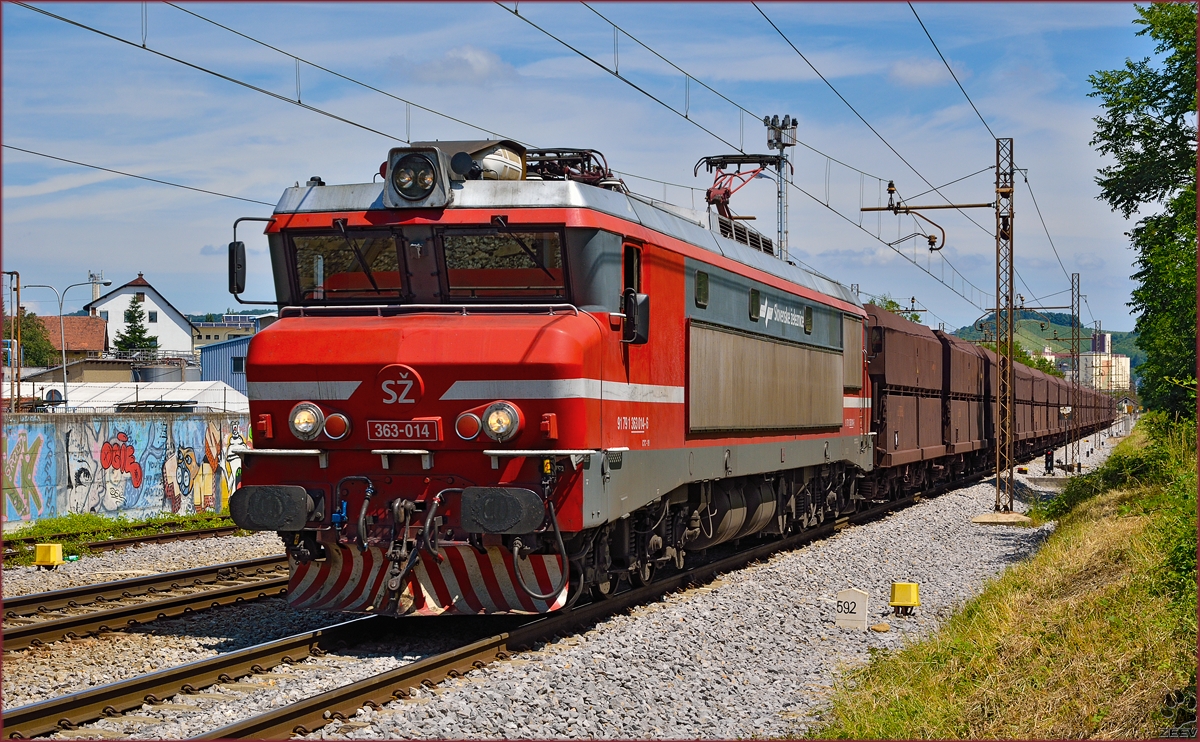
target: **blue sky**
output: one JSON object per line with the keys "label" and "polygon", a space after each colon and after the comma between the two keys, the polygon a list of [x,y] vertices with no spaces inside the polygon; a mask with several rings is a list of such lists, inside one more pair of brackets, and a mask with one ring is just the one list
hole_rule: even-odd
{"label": "blue sky", "polygon": [[[329,183],[369,181],[395,140],[253,91],[143,50],[143,4],[53,4],[39,7],[130,41],[127,45],[11,4],[3,5],[3,142],[12,146],[274,204],[284,187],[318,174]],[[632,190],[698,207],[712,176],[691,174],[699,157],[731,151],[728,146],[494,4],[226,4],[184,4],[185,9],[402,98],[535,146],[574,146],[601,150],[614,169],[689,187],[670,186],[626,176]],[[1151,42],[1134,34],[1134,7],[1126,4],[916,3],[921,18],[996,135],[1011,138],[1066,270],[1080,272],[1088,301],[1082,318],[1113,330],[1131,330],[1129,224],[1096,199],[1095,172],[1104,162],[1089,145],[1098,105],[1088,97],[1088,74],[1152,54]],[[3,268],[20,270],[24,282],[67,286],[100,269],[119,286],[141,272],[183,312],[220,311],[227,307],[224,251],[235,217],[269,215],[270,207],[147,183],[5,149],[3,153]],[[902,195],[916,195],[929,187],[854,116],[749,3],[598,4],[592,7],[692,75],[760,117],[746,116],[619,34],[616,57],[621,74],[734,145],[765,152],[761,114],[793,114],[801,141],[868,174],[895,181]],[[923,176],[937,186],[994,164],[994,142],[949,75],[906,3],[763,3],[761,8],[872,126]],[[796,182],[818,200],[792,192],[789,223],[792,255],[844,283],[917,301],[932,311],[927,322],[955,327],[972,322],[981,312],[882,244],[913,232],[911,222],[867,216],[858,229],[860,203],[874,203],[880,183],[802,148],[795,149]],[[146,47],[294,99],[297,62],[171,6],[146,3]],[[300,64],[300,101],[403,140],[475,138],[482,133]],[[1018,179],[1015,241],[1019,292],[1043,297],[1070,288],[1026,191]],[[970,213],[986,230],[949,211],[929,213],[949,233],[944,255],[975,286],[994,293],[993,213],[983,208]],[[614,63],[613,27],[583,4],[522,3],[518,12],[609,67]],[[774,185],[762,179],[734,196],[737,213],[758,215],[757,227],[774,235]],[[958,203],[992,200],[990,170],[942,190]],[[261,252],[252,254],[248,298],[269,298],[269,265]],[[29,290],[25,303],[39,313],[54,313],[50,291]],[[940,258],[917,246],[916,257],[938,276],[951,274]],[[68,312],[89,300],[83,286],[67,295]],[[266,240],[249,229],[248,248],[260,251]],[[913,241],[896,246],[913,256]],[[1061,292],[1045,302],[1068,303]]]}

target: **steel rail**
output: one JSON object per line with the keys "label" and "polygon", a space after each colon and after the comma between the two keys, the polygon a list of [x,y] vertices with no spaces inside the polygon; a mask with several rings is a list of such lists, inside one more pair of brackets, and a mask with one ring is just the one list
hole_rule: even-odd
{"label": "steel rail", "polygon": [[3,602],[4,616],[10,618],[36,614],[66,608],[74,608],[94,602],[103,602],[143,595],[160,590],[172,590],[213,582],[234,574],[257,574],[284,569],[287,565],[287,557],[281,556],[263,557],[127,579],[4,598]]}
{"label": "steel rail", "polygon": [[110,539],[94,542],[89,542],[83,545],[91,551],[108,551],[135,545],[146,544],[165,543],[233,535],[242,529],[235,524],[202,529],[171,531]]}
{"label": "steel rail", "polygon": [[320,655],[338,642],[361,642],[379,622],[379,617],[367,616],[316,630],[304,632],[209,658],[195,661],[129,679],[90,688],[64,696],[5,710],[3,714],[4,737],[17,739],[49,734],[141,707],[143,703],[156,704],[179,693],[189,693],[217,683],[230,683],[236,678],[265,672],[268,668],[299,661],[311,655]]}
{"label": "steel rail", "polygon": [[186,594],[167,594],[164,598],[129,602],[120,602],[111,607],[87,612],[6,626],[3,631],[4,650],[16,650],[28,647],[105,631],[118,630],[130,625],[181,615],[195,611],[249,601],[271,596],[287,594],[288,576],[270,577],[261,579],[242,574],[230,576],[230,585],[224,580],[208,583],[181,585],[178,589],[202,588]]}
{"label": "steel rail", "polygon": [[422,686],[430,687],[496,660],[508,659],[510,652],[532,645],[557,633],[593,623],[669,593],[711,580],[718,574],[736,569],[763,558],[832,534],[850,524],[864,523],[916,502],[921,497],[915,495],[834,520],[799,534],[757,546],[689,570],[661,578],[651,584],[546,617],[506,632],[292,703],[284,707],[210,731],[192,739],[285,739],[294,734],[309,734],[334,720],[348,720],[363,706],[379,707],[389,702],[408,697],[412,689]]}

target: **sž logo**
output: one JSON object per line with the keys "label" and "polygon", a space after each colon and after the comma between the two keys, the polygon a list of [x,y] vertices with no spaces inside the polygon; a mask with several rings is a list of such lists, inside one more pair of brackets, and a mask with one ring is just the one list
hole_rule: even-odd
{"label": "s\u017e logo", "polygon": [[377,381],[381,394],[382,403],[387,405],[400,404],[416,404],[424,394],[424,388],[423,381],[418,373],[412,368],[402,364],[392,364],[383,368],[377,375]]}

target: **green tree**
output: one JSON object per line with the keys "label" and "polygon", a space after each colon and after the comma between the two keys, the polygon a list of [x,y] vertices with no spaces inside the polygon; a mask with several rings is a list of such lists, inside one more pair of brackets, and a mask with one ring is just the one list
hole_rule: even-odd
{"label": "green tree", "polygon": [[874,299],[873,303],[877,306],[910,321],[920,323],[921,319],[920,314],[916,312],[905,312],[906,308],[888,294],[886,293]]}
{"label": "green tree", "polygon": [[1137,285],[1129,304],[1137,313],[1138,346],[1147,354],[1139,368],[1140,392],[1146,407],[1195,416],[1195,396],[1187,387],[1195,384],[1196,292],[1196,91],[1197,13],[1195,4],[1166,3],[1137,8],[1138,35],[1148,35],[1154,40],[1157,59],[1127,60],[1123,69],[1099,71],[1088,78],[1094,89],[1089,95],[1100,99],[1104,114],[1095,118],[1096,128],[1092,144],[1103,154],[1113,157],[1116,164],[1099,169],[1100,198],[1127,218],[1149,205],[1159,205],[1163,211],[1140,219],[1128,234],[1134,247]]}
{"label": "green tree", "polygon": [[[22,308],[19,315],[20,319],[21,344],[24,350],[23,361],[26,366],[44,366],[61,365],[59,352],[53,347],[46,329],[41,319],[36,314],[26,311]],[[12,336],[12,316],[5,316],[3,326],[3,336],[6,340]]]}
{"label": "green tree", "polygon": [[[1035,357],[1018,344],[1014,343],[1014,360],[1019,363],[1057,377],[1064,378],[1065,374],[1057,369],[1052,362],[1041,356]],[[978,345],[994,352],[997,352],[995,343],[991,342],[983,342]]]}
{"label": "green tree", "polygon": [[124,313],[123,318],[126,326],[124,330],[117,335],[115,339],[116,348],[120,351],[132,351],[155,348],[159,345],[157,336],[149,336],[145,324],[145,312],[142,306],[142,300],[135,295]]}

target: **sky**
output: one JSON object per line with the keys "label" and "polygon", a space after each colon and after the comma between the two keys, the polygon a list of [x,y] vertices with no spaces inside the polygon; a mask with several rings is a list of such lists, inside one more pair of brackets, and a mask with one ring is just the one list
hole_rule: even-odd
{"label": "sky", "polygon": [[[871,297],[886,294],[927,309],[925,323],[950,329],[973,323],[995,299],[993,210],[926,211],[948,234],[943,251],[930,254],[922,238],[885,245],[915,232],[912,217],[859,213],[878,203],[889,179],[911,204],[946,203],[928,189],[979,172],[939,192],[956,203],[990,203],[994,188],[995,137],[1012,137],[1019,175],[1013,212],[1017,290],[1030,305],[1069,305],[1069,272],[1080,272],[1085,324],[1098,319],[1107,330],[1131,330],[1129,222],[1097,200],[1096,170],[1108,163],[1089,145],[1099,104],[1089,96],[1089,74],[1152,55],[1152,41],[1136,35],[1134,5],[1118,3],[914,3],[914,8],[978,110],[977,116],[906,3],[760,3],[643,3],[525,3],[509,4],[47,3],[36,6],[129,44],[10,3],[2,5],[3,144],[247,200],[165,186],[5,148],[2,157],[3,269],[20,271],[22,283],[66,287],[100,271],[118,287],[140,273],[183,313],[220,312],[235,304],[226,291],[226,249],[236,217],[269,215],[284,188],[318,174],[327,183],[368,182],[392,147],[414,140],[508,137],[535,146],[599,149],[632,191],[700,209],[712,176],[692,168],[705,155],[766,151],[762,114],[798,118],[793,183],[789,198],[790,257]],[[770,237],[776,230],[774,181],[759,178],[734,196],[733,209]],[[252,222],[237,233],[250,250],[247,299],[272,299],[265,239]],[[41,315],[58,311],[52,291],[29,288],[22,303]],[[91,300],[87,286],[66,293],[65,312]],[[338,78],[315,64],[376,89]]]}

